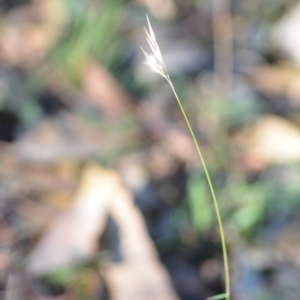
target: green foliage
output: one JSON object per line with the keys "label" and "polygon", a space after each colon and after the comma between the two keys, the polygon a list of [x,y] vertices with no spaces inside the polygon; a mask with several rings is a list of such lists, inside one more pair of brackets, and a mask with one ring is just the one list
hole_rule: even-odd
{"label": "green foliage", "polygon": [[225,101],[222,99],[218,102],[223,102],[223,109],[226,121],[227,121],[229,126],[234,126],[236,127],[254,119],[256,117],[260,115],[263,109],[261,102],[255,98],[248,97],[242,99],[238,98],[234,99],[230,99],[230,101]]}
{"label": "green foliage", "polygon": [[69,268],[65,268],[57,270],[52,272],[44,278],[44,279],[50,283],[57,284],[67,284],[67,285],[75,281],[80,276],[82,269],[81,271],[79,267],[67,267]]}
{"label": "green foliage", "polygon": [[212,218],[211,203],[209,199],[209,193],[207,189],[207,186],[205,182],[203,176],[195,175],[190,176],[188,183],[188,200],[189,208],[193,223],[198,232],[203,233],[207,232],[207,230],[211,227],[212,223]]}
{"label": "green foliage", "polygon": [[115,59],[118,53],[118,47],[121,37],[117,37],[118,30],[121,19],[121,12],[122,6],[120,0],[88,1],[68,0],[64,0],[65,8],[68,20],[68,24],[64,35],[51,51],[50,56],[64,74],[67,79],[75,83],[79,81],[81,71],[84,65],[92,58],[99,59],[107,65]]}
{"label": "green foliage", "polygon": [[233,213],[230,218],[231,223],[235,226],[238,231],[246,235],[251,234],[260,222],[262,222],[265,216],[267,202],[270,191],[270,186],[263,182],[250,185],[244,185],[239,188],[235,189],[234,194],[235,203],[236,207]]}

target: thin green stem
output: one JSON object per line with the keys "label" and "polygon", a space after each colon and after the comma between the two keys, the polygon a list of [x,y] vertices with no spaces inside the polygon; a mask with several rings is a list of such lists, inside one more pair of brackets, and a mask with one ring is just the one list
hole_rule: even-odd
{"label": "thin green stem", "polygon": [[180,100],[170,79],[169,75],[164,76],[171,87],[185,120],[195,145],[205,173],[211,194],[213,201],[217,218],[220,233],[221,243],[223,255],[224,270],[225,278],[225,294],[214,296],[209,299],[221,299],[230,300],[230,278],[229,271],[228,258],[223,225],[221,217],[218,202],[214,190],[208,170],[204,159],[198,143],[193,130]]}

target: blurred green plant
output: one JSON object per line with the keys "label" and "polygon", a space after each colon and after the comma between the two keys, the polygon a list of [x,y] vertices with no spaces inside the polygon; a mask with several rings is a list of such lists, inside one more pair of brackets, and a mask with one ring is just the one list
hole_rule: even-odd
{"label": "blurred green plant", "polygon": [[203,176],[196,174],[189,177],[188,184],[188,203],[189,209],[194,227],[196,228],[199,233],[204,233],[208,231],[211,227],[212,223],[212,212],[210,203],[209,198],[209,194],[206,186],[203,180]]}
{"label": "blurred green plant", "polygon": [[[90,296],[91,290],[87,287],[91,284],[86,284],[92,280],[93,280],[93,277],[100,278],[100,274],[98,274],[98,270],[99,266],[103,266],[107,264],[107,262],[111,260],[110,254],[105,251],[100,251],[94,256],[90,259],[83,263],[78,265],[63,267],[49,273],[42,278],[43,281],[51,286],[60,286],[72,291],[73,295],[76,299],[90,299],[91,295]],[[94,289],[91,293],[95,293]],[[99,284],[100,286],[100,279]]]}
{"label": "blurred green plant", "polygon": [[236,200],[234,204],[236,207],[230,218],[232,224],[238,231],[246,236],[252,234],[257,227],[265,218],[268,199],[268,194],[270,196],[271,186],[265,182],[258,182],[253,184],[241,186],[236,188],[233,195]]}
{"label": "blurred green plant", "polygon": [[51,287],[63,287],[67,289],[71,289],[77,299],[85,299],[90,296],[88,292],[84,283],[85,278],[87,277],[89,272],[92,268],[87,268],[87,266],[80,266],[82,267],[76,266],[78,267],[70,267],[61,269],[53,272],[44,277],[43,281]]}
{"label": "blurred green plant", "polygon": [[[300,170],[299,165],[296,165],[273,167],[261,172],[259,179],[251,183],[247,183],[247,181],[242,174],[231,174],[232,178],[217,185],[216,185],[218,193],[223,195],[223,200],[221,204],[226,214],[227,223],[246,239],[251,240],[259,231],[264,226],[269,226],[265,223],[275,219],[279,215],[284,216],[288,215],[296,209],[300,204],[300,200],[299,195],[300,191],[300,187],[298,183],[300,179]],[[206,232],[213,226],[212,209],[211,204],[207,202],[208,191],[205,185],[198,183],[202,181],[203,174],[196,173],[191,176],[188,181],[188,203],[193,225],[201,235]],[[285,172],[287,172],[286,178],[282,178],[278,179],[278,174]],[[217,168],[214,172],[215,175],[221,173]]]}
{"label": "blurred green plant", "polygon": [[67,27],[63,36],[60,40],[53,48],[50,53],[50,57],[69,81],[75,84],[79,82],[82,69],[87,62],[91,59],[98,59],[107,66],[115,60],[121,50],[119,44],[123,39],[118,35],[122,14],[122,0],[87,1],[71,0],[63,0],[67,18]]}

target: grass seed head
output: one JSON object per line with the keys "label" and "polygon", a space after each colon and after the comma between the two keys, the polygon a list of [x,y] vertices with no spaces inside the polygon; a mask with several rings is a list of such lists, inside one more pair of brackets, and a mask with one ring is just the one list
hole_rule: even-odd
{"label": "grass seed head", "polygon": [[148,30],[144,28],[146,33],[147,39],[147,41],[149,45],[151,50],[150,54],[146,52],[143,48],[141,48],[144,54],[145,58],[145,63],[153,72],[157,73],[166,78],[168,76],[165,64],[164,63],[162,57],[161,52],[157,43],[155,35],[149,20],[148,16],[147,14]]}

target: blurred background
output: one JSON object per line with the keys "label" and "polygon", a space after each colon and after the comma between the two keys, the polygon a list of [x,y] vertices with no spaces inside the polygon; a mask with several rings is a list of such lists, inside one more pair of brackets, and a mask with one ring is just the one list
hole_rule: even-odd
{"label": "blurred background", "polygon": [[0,299],[11,300],[25,299],[72,300],[88,299],[101,300],[199,300],[224,292],[224,274],[219,232],[212,201],[202,167],[172,91],[164,79],[147,68],[140,46],[148,50],[144,29],[148,13],[172,81],[183,103],[204,155],[220,206],[228,248],[231,274],[232,300],[298,300],[300,296],[300,126],[300,2],[292,0],[6,0],[0,0]]}

